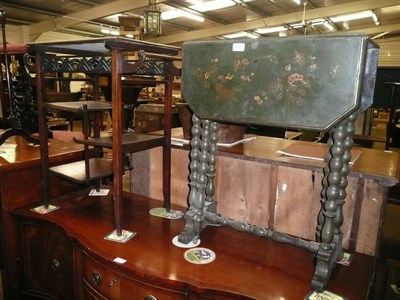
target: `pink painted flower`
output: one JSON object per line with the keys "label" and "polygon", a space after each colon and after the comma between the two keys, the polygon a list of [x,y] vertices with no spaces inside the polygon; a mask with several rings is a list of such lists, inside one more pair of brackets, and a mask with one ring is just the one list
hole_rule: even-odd
{"label": "pink painted flower", "polygon": [[288,78],[288,82],[291,86],[292,85],[297,81],[301,81],[303,80],[303,76],[302,74],[294,73],[295,74],[291,74]]}

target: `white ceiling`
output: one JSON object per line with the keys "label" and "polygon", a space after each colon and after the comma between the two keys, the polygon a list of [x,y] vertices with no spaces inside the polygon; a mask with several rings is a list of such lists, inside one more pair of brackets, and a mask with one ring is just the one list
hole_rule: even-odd
{"label": "white ceiling", "polygon": [[[210,0],[157,0],[157,7],[163,12],[179,9],[203,17],[204,21],[200,22],[184,17],[163,21],[162,26],[162,35],[158,37],[144,37],[144,39],[156,42],[179,45],[182,41],[215,38],[221,38],[225,35],[244,31],[252,34],[258,28],[266,27],[287,26],[284,35],[321,34],[339,32],[364,32],[379,42],[389,42],[396,41],[392,49],[384,50],[400,56],[400,50],[396,48],[400,39],[400,0],[363,0],[359,1],[339,0],[301,0],[299,5],[292,0],[230,0],[233,5],[227,8],[205,12],[196,11],[190,8],[194,3],[212,1]],[[118,18],[109,16],[119,14],[142,17],[148,5],[148,0],[3,0],[1,3],[7,17],[7,24],[18,25],[23,25],[29,41],[34,41],[43,34],[50,31],[69,33],[84,37],[97,37],[102,35],[100,32],[101,26],[119,28]],[[371,17],[353,21],[331,23],[333,16],[356,12],[370,10],[375,12],[381,24],[377,25]],[[328,30],[322,25],[309,26],[309,21],[322,18],[334,25],[334,30]],[[303,22],[303,17],[307,26],[294,29],[290,25]],[[261,35],[264,36],[278,36],[279,32]]]}
{"label": "white ceiling", "polygon": [[[186,18],[179,18],[162,22],[162,36],[157,40],[180,43],[184,40],[217,36],[244,30],[251,31],[259,27],[285,25],[302,22],[304,4],[297,5],[291,0],[231,0],[235,5],[218,10],[201,13],[188,8],[196,1],[190,0],[157,0],[157,6],[163,12],[175,9],[183,9],[205,18],[204,22],[199,22]],[[49,30],[67,31],[83,35],[99,35],[100,25],[119,26],[117,18],[106,18],[108,16],[120,13],[136,16],[143,16],[149,0],[51,0],[3,0],[2,4],[9,24],[28,25],[31,37]],[[400,0],[369,0],[359,1],[337,0],[310,0],[300,2],[306,2],[305,20],[310,20],[322,17],[327,18],[338,15],[371,9],[375,11],[380,21],[380,26],[375,25],[371,17],[355,21],[334,23],[337,31],[358,31],[362,30],[373,35],[389,32],[385,35],[400,35]],[[308,34],[328,32],[321,26],[315,26],[314,29],[308,28]],[[288,34],[303,34],[303,29],[289,31]]]}

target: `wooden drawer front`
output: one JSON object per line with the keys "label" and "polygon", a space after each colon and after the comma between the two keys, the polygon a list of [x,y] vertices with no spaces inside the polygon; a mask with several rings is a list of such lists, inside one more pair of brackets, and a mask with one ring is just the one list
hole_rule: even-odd
{"label": "wooden drawer front", "polygon": [[22,227],[23,239],[23,254],[25,282],[25,289],[29,292],[43,294],[50,298],[63,299],[71,299],[74,294],[73,288],[74,284],[73,253],[73,247],[66,235],[56,230],[52,230],[47,227],[35,224],[24,223]]}
{"label": "wooden drawer front", "polygon": [[167,300],[188,299],[186,292],[183,292],[166,289],[128,278],[112,271],[89,256],[85,255],[84,258],[84,270],[83,274],[84,278],[84,285],[89,286],[85,288],[87,292],[92,290],[90,293],[93,298],[95,293],[101,294],[94,297],[98,299],[103,299],[102,296],[108,299],[129,299],[142,300],[140,299],[149,300]]}

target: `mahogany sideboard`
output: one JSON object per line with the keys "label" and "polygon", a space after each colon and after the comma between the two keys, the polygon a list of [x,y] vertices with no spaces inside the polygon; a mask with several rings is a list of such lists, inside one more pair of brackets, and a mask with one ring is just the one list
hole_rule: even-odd
{"label": "mahogany sideboard", "polygon": [[[19,268],[23,273],[19,287],[22,292],[33,299],[42,297],[48,299],[79,299],[190,300],[281,299],[294,300],[303,299],[311,290],[310,282],[313,268],[313,254],[305,250],[263,239],[227,228],[207,227],[202,236],[201,246],[213,250],[217,257],[209,264],[192,264],[184,259],[184,250],[173,245],[172,240],[180,231],[184,225],[184,219],[171,220],[153,216],[148,213],[151,208],[160,207],[162,202],[130,193],[124,193],[123,197],[125,228],[136,231],[136,235],[126,243],[115,243],[103,238],[114,226],[112,214],[112,196],[90,197],[86,195],[76,196],[52,202],[61,208],[45,215],[38,214],[30,210],[34,205],[13,211],[19,223]],[[337,266],[335,274],[329,284],[328,290],[351,299],[366,299],[374,266],[374,257],[363,254],[356,255],[349,267]],[[184,209],[175,205],[173,209]]]}
{"label": "mahogany sideboard", "polygon": [[[114,225],[113,214],[112,194],[100,197],[88,197],[87,191],[57,177],[51,177],[53,205],[61,206],[58,210],[42,215],[31,210],[41,202],[40,183],[39,149],[15,137],[14,156],[2,154],[3,160],[0,169],[2,195],[2,265],[4,292],[6,299],[175,299],[276,299],[282,297],[286,299],[303,299],[311,290],[310,282],[313,268],[313,254],[305,250],[263,239],[227,228],[206,228],[200,246],[212,249],[216,254],[216,260],[208,265],[192,265],[183,258],[184,249],[173,246],[172,240],[180,231],[184,224],[183,219],[169,220],[152,216],[148,213],[150,208],[159,207],[160,201],[130,193],[123,193],[125,227],[138,233],[129,242],[122,244],[103,239]],[[338,265],[328,286],[328,290],[351,299],[366,299],[371,282],[375,257],[358,252],[349,267]],[[50,140],[50,164],[82,158],[82,148],[76,144]],[[172,209],[183,210],[176,202],[184,202],[184,198],[177,201],[176,189],[183,189],[174,176]],[[223,157],[238,162],[246,160],[236,159],[238,154],[230,153]],[[173,157],[179,153],[185,155],[187,150],[174,148]],[[397,162],[397,156],[387,156],[392,163]],[[125,259],[126,263],[116,263],[115,258]],[[174,160],[173,175],[178,164]],[[134,170],[138,171],[143,164],[138,164]],[[157,190],[157,181],[153,181],[153,187]],[[242,214],[244,207],[236,208]],[[182,166],[186,161],[181,156]],[[257,167],[251,172],[258,172]],[[282,167],[290,167],[283,163]]]}
{"label": "mahogany sideboard", "polygon": [[[1,237],[1,268],[4,298],[7,299],[18,299],[18,285],[19,279],[17,271],[20,260],[17,253],[18,244],[16,223],[9,211],[32,203],[37,203],[41,196],[40,150],[38,146],[33,146],[21,136],[16,136],[8,139],[0,146],[0,199],[2,210],[0,215]],[[49,146],[50,164],[66,163],[82,159],[83,155],[83,146],[70,142],[64,142],[57,140],[49,140]],[[52,196],[57,197],[77,189],[77,185],[71,183],[56,177],[52,177],[50,192]]]}
{"label": "mahogany sideboard", "polygon": [[[215,185],[215,197],[218,201],[218,212],[231,218],[311,240],[315,239],[316,220],[320,207],[321,184],[324,162],[306,159],[289,157],[276,153],[290,145],[308,142],[275,138],[258,135],[256,138],[234,147],[219,147],[216,170]],[[343,207],[344,223],[342,227],[344,248],[351,252],[357,252],[374,256],[378,254],[379,248],[380,225],[382,221],[384,205],[388,187],[398,183],[398,154],[394,152],[363,148],[361,155],[350,168],[345,203]],[[132,154],[132,190],[142,195],[162,200],[161,177],[157,171],[161,166],[160,150],[156,148],[150,151]],[[179,146],[174,145],[172,151],[172,171],[171,202],[186,207],[189,190],[188,180],[189,172],[189,145]],[[175,128],[172,136],[182,138],[182,133],[180,128]],[[325,147],[324,143],[318,146]]]}

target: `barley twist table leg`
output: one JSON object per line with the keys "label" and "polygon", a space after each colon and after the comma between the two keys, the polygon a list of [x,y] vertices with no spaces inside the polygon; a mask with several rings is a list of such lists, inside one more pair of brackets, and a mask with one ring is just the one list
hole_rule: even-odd
{"label": "barley twist table leg", "polygon": [[349,171],[349,164],[351,157],[351,150],[353,143],[354,124],[356,117],[355,113],[343,121],[332,131],[328,142],[329,152],[327,155],[327,165],[324,169],[324,177],[322,182],[323,188],[321,194],[321,202],[322,206],[318,218],[318,225],[317,240],[321,243],[317,255],[317,261],[315,273],[312,282],[313,289],[320,291],[324,290],[329,279],[331,272],[335,265],[337,260],[343,256],[342,243],[342,233],[340,228],[343,222],[343,214],[342,210],[346,196],[347,178]]}

